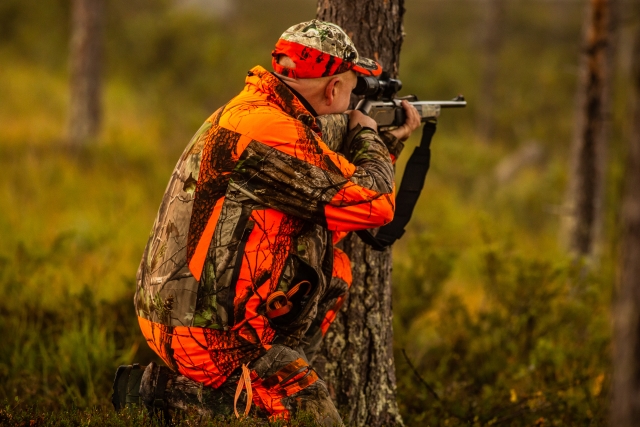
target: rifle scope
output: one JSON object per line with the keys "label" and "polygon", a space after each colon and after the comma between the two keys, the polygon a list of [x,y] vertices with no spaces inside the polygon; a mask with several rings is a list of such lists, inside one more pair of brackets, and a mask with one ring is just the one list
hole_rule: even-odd
{"label": "rifle scope", "polygon": [[367,99],[390,100],[402,87],[402,83],[399,79],[384,78],[380,79],[370,76],[358,76],[356,86],[353,90],[353,94],[358,95],[364,95]]}

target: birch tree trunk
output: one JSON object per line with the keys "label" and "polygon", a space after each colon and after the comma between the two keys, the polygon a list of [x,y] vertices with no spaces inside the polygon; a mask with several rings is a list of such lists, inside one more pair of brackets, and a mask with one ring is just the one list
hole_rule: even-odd
{"label": "birch tree trunk", "polygon": [[613,313],[614,327],[614,355],[613,397],[611,415],[611,426],[628,427],[637,425],[640,418],[640,30],[638,28],[635,45],[633,79],[631,94],[633,104],[631,121],[633,125],[629,140],[627,166],[621,216],[621,244],[618,262],[618,286]]}
{"label": "birch tree trunk", "polygon": [[103,19],[104,5],[103,0],[72,0],[72,27],[70,47],[70,101],[68,121],[68,141],[73,146],[82,146],[95,139],[99,131],[101,119],[101,83],[103,32]]}
{"label": "birch tree trunk", "polygon": [[611,102],[611,67],[613,52],[612,36],[613,32],[612,15],[615,0],[590,0],[584,27],[584,40],[577,97],[576,124],[572,148],[570,181],[565,200],[566,215],[563,222],[563,234],[567,248],[576,255],[593,257],[596,253],[596,244],[601,231],[602,223],[603,199]]}
{"label": "birch tree trunk", "polygon": [[[351,259],[353,282],[348,299],[325,339],[323,347],[314,364],[328,384],[331,393],[342,413],[346,413],[345,423],[358,426],[389,426],[402,424],[396,400],[396,382],[394,361],[391,301],[391,251],[377,252],[364,245],[353,232],[344,242],[344,249]],[[318,0],[317,18],[338,24],[349,34],[360,54],[377,60],[392,77],[398,74],[399,57],[403,36],[403,26],[404,0]]]}

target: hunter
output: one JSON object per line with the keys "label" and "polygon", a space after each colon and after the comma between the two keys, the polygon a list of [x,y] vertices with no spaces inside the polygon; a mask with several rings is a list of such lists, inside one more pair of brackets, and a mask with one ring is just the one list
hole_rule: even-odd
{"label": "hunter", "polygon": [[244,405],[243,414],[249,414],[252,403],[270,417],[288,419],[299,410],[311,411],[322,425],[343,425],[325,384],[312,367],[313,356],[343,302],[352,280],[349,258],[334,245],[349,232],[382,226],[394,218],[394,162],[407,137],[421,124],[417,110],[405,102],[406,122],[402,127],[378,134],[375,121],[356,110],[348,112],[348,130],[341,153],[330,150],[316,121],[317,116],[346,112],[358,75],[377,76],[383,71],[377,62],[360,56],[347,34],[335,24],[314,20],[293,26],[283,33],[272,52],[272,73],[258,65],[249,71],[242,92],[212,114],[197,132],[181,156],[170,179],[138,271],[135,304],[140,326],[149,345],[172,370],[220,396],[229,413]]}

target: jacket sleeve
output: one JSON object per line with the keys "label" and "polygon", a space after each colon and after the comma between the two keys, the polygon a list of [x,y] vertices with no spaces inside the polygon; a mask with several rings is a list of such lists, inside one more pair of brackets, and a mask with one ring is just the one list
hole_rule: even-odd
{"label": "jacket sleeve", "polygon": [[258,131],[243,135],[244,141],[239,146],[239,161],[232,175],[230,190],[235,191],[239,197],[247,197],[261,204],[314,222],[327,227],[333,231],[353,231],[381,226],[392,220],[395,207],[394,188],[394,172],[389,151],[374,130],[358,127],[349,133],[343,155],[334,152],[310,129],[294,119],[273,117]]}

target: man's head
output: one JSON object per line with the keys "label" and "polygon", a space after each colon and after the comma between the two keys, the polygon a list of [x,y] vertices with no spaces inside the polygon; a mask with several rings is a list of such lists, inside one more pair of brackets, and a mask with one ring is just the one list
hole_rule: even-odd
{"label": "man's head", "polygon": [[382,70],[379,64],[370,59],[360,57],[348,35],[336,24],[313,20],[295,25],[284,32],[278,41],[272,53],[272,62],[274,71],[305,98],[319,114],[342,113],[348,106],[351,92],[356,85],[356,73],[367,75],[378,76]]}

